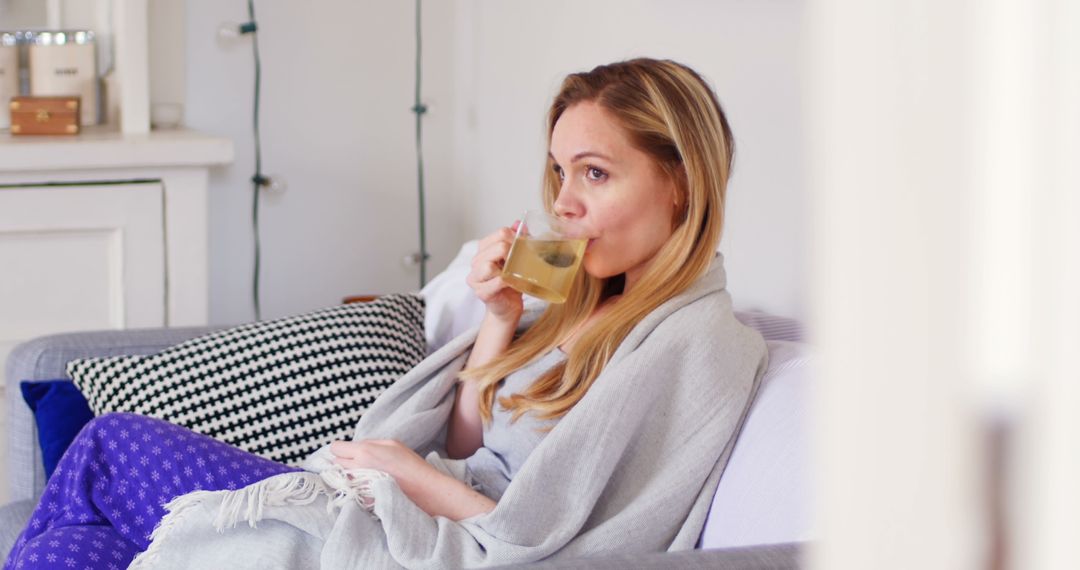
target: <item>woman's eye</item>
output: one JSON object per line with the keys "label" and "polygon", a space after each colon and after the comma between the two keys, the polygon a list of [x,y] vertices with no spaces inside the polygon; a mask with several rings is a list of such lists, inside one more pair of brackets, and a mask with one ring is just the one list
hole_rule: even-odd
{"label": "woman's eye", "polygon": [[597,168],[593,167],[588,167],[586,171],[586,176],[589,180],[598,181],[604,180],[607,176],[606,172]]}
{"label": "woman's eye", "polygon": [[552,169],[556,174],[558,176],[559,180],[563,180],[565,178],[565,174],[561,167],[557,165],[552,165]]}

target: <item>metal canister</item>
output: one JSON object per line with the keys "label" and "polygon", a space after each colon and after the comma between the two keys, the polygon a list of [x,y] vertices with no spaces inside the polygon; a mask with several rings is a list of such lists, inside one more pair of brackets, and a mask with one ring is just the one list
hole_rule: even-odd
{"label": "metal canister", "polygon": [[19,84],[18,51],[16,36],[13,32],[0,32],[0,129],[10,127],[10,115],[8,111],[8,104],[12,97],[19,95]]}
{"label": "metal canister", "polygon": [[29,48],[28,59],[30,71],[30,94],[36,96],[52,96],[75,95],[81,97],[81,125],[98,124],[98,95],[99,83],[97,75],[94,32],[86,30],[64,31],[34,31],[28,37]]}

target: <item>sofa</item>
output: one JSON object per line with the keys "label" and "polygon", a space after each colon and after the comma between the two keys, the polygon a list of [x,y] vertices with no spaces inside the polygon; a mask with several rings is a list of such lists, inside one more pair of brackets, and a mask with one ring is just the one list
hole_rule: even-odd
{"label": "sofa", "polygon": [[[643,556],[609,554],[601,557],[564,561],[548,561],[516,566],[522,568],[798,568],[807,542],[813,539],[808,504],[804,425],[811,355],[798,322],[760,312],[742,311],[735,316],[764,335],[770,352],[770,366],[715,493],[709,517],[696,550]],[[0,508],[0,553],[5,557],[26,522],[46,482],[34,415],[22,399],[19,383],[23,380],[46,380],[66,378],[66,363],[77,358],[150,354],[223,327],[193,327],[69,333],[36,338],[16,346],[5,363],[7,420],[5,428],[7,447],[4,459],[10,502]],[[466,243],[452,263],[420,292],[426,300],[425,333],[432,350],[480,319],[483,308],[463,283],[476,242]]]}

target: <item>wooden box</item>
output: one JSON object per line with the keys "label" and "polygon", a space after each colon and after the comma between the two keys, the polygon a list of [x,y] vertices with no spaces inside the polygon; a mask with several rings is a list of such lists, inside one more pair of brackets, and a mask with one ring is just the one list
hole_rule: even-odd
{"label": "wooden box", "polygon": [[80,130],[80,98],[76,96],[16,96],[10,100],[11,130],[12,135],[71,135],[78,134]]}

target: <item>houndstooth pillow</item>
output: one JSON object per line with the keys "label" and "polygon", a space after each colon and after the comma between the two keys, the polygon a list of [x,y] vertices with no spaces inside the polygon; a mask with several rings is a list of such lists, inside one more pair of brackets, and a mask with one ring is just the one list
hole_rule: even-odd
{"label": "houndstooth pillow", "polygon": [[150,356],[129,356],[73,360],[66,370],[87,399],[94,413],[132,412],[163,419],[282,463],[297,464],[323,444],[350,436],[360,416],[378,395],[425,357],[424,302],[418,295],[385,295],[375,302],[341,305],[298,316],[248,324],[195,338]]}

